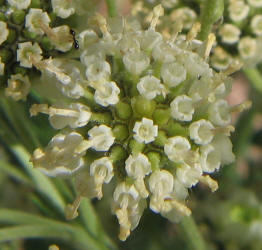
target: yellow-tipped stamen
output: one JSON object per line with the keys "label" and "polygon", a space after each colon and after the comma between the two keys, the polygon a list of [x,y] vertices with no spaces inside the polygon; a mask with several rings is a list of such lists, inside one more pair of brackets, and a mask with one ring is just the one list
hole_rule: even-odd
{"label": "yellow-tipped stamen", "polygon": [[151,21],[150,28],[155,29],[155,28],[160,17],[164,15],[164,9],[160,3],[159,5],[155,6],[153,10],[153,16]]}
{"label": "yellow-tipped stamen", "polygon": [[201,28],[201,24],[199,22],[195,22],[197,23],[194,23],[192,27],[188,33],[187,32],[186,40],[189,42],[196,38],[196,37],[199,32]]}
{"label": "yellow-tipped stamen", "polygon": [[212,47],[216,40],[216,36],[212,33],[211,32],[208,36],[206,43],[205,53],[204,54],[204,58],[205,60],[209,57]]}
{"label": "yellow-tipped stamen", "polygon": [[246,100],[248,101],[244,101],[243,103],[237,105],[230,108],[230,112],[232,113],[236,112],[238,113],[248,109],[252,106],[252,102],[250,100]]}
{"label": "yellow-tipped stamen", "polygon": [[80,195],[78,195],[74,202],[72,203],[74,204],[68,204],[65,209],[65,213],[66,217],[67,220],[71,220],[77,217],[78,216],[78,212],[77,211],[81,203],[83,197]]}
{"label": "yellow-tipped stamen", "polygon": [[110,34],[107,27],[107,22],[105,18],[101,15],[97,13],[95,17],[95,21],[96,21],[103,35],[103,36],[107,36],[109,35],[110,37]]}
{"label": "yellow-tipped stamen", "polygon": [[190,216],[191,214],[191,210],[186,206],[182,203],[174,199],[170,199],[169,198],[165,199],[166,202],[170,202],[174,208],[180,212],[182,214],[186,216]]}
{"label": "yellow-tipped stamen", "polygon": [[174,33],[171,39],[171,40],[173,43],[176,39],[179,33],[182,31],[183,27],[183,21],[180,19],[176,21],[174,29]]}
{"label": "yellow-tipped stamen", "polygon": [[229,136],[231,135],[229,134],[235,131],[235,128],[231,125],[229,125],[225,127],[219,127],[212,129],[212,132],[215,134],[221,134],[221,133],[226,135]]}
{"label": "yellow-tipped stamen", "polygon": [[201,176],[199,180],[202,183],[206,185],[210,188],[212,192],[215,192],[218,188],[218,183],[208,175],[203,175],[205,176]]}
{"label": "yellow-tipped stamen", "polygon": [[243,65],[243,62],[238,61],[240,60],[235,60],[224,72],[223,70],[223,74],[227,76],[232,74],[241,69]]}

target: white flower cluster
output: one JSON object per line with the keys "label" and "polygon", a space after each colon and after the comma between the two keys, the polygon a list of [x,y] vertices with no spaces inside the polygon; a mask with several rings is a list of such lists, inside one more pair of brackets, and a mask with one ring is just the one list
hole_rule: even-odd
{"label": "white flower cluster", "polygon": [[[262,24],[262,17],[261,13],[262,7],[262,0],[227,0],[228,7],[225,12],[224,23],[220,27],[218,33],[221,40],[220,47],[218,47],[214,50],[214,54],[212,57],[212,64],[215,68],[219,70],[223,70],[227,68],[232,61],[232,59],[237,57],[244,62],[246,66],[251,66],[255,64],[260,62],[262,58],[260,55],[261,48]],[[233,48],[237,49],[237,53],[232,53]],[[243,35],[241,30],[249,31],[244,33]]]}
{"label": "white flower cluster", "polygon": [[74,218],[82,196],[101,199],[103,195],[103,183],[108,184],[114,177],[116,185],[113,196],[113,211],[117,216],[120,226],[120,239],[124,241],[137,226],[149,199],[150,209],[173,221],[179,221],[181,217],[189,215],[191,211],[186,205],[188,189],[201,182],[215,191],[219,185],[209,175],[220,168],[224,164],[229,164],[235,160],[229,135],[234,129],[230,125],[232,112],[240,111],[248,107],[248,102],[235,107],[230,107],[225,99],[231,89],[231,81],[228,75],[238,68],[232,67],[223,72],[217,73],[212,70],[207,61],[215,37],[211,33],[205,43],[195,40],[199,27],[198,22],[192,26],[186,37],[179,34],[180,28],[172,39],[167,40],[155,30],[159,17],[163,15],[163,8],[159,4],[153,11],[149,29],[143,30],[136,21],[131,22],[118,18],[109,25],[104,17],[97,15],[94,19],[101,31],[100,36],[93,30],[84,30],[77,37],[80,47],[80,61],[73,59],[42,59],[37,46],[28,43],[20,45],[19,60],[27,65],[31,63],[41,71],[45,87],[51,92],[59,91],[63,98],[50,106],[46,104],[34,104],[30,111],[32,116],[39,113],[48,114],[51,125],[56,129],[66,129],[54,137],[45,149],[37,149],[32,156],[33,165],[50,176],[65,175],[69,176],[73,175],[79,195],[74,203],[67,207],[67,218]]}

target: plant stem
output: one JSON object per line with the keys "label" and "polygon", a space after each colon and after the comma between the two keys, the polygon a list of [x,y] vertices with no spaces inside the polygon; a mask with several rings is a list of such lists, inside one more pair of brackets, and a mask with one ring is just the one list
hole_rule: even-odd
{"label": "plant stem", "polygon": [[203,41],[207,39],[208,36],[212,29],[214,23],[216,22],[222,17],[224,9],[224,0],[204,0],[203,3],[203,5],[201,11],[201,30],[199,34],[198,38]]}
{"label": "plant stem", "polygon": [[262,94],[262,77],[258,69],[256,68],[247,68],[249,69],[244,69],[243,71],[249,80],[251,84],[254,88],[255,90],[259,91],[260,94]]}
{"label": "plant stem", "polygon": [[109,16],[112,17],[116,17],[117,15],[117,8],[115,0],[106,0],[107,7]]}
{"label": "plant stem", "polygon": [[186,241],[188,245],[188,249],[195,250],[205,250],[206,248],[204,241],[202,237],[192,216],[184,216],[180,224],[181,227]]}

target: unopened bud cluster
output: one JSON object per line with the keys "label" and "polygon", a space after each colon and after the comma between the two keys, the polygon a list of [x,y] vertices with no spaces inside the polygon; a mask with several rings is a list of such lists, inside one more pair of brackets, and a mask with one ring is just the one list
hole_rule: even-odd
{"label": "unopened bud cluster", "polygon": [[[215,73],[208,63],[209,54],[215,39],[213,34],[209,35],[206,42],[194,40],[201,27],[199,23],[193,24],[186,36],[181,34],[181,22],[177,21],[175,31],[168,41],[155,29],[160,16],[165,12],[159,4],[153,10],[149,28],[143,30],[137,18],[129,22],[123,18],[116,18],[108,21],[101,15],[93,16],[94,29],[83,30],[75,36],[79,43],[79,55],[74,58],[44,57],[40,46],[36,43],[26,42],[18,44],[17,58],[21,66],[29,68],[34,67],[41,72],[41,79],[45,94],[44,98],[49,103],[37,103],[31,106],[30,112],[33,117],[38,114],[47,115],[52,127],[59,131],[50,141],[46,147],[36,149],[31,159],[35,167],[51,177],[66,176],[74,180],[78,194],[76,200],[66,208],[66,214],[69,219],[75,218],[82,197],[102,199],[103,195],[103,187],[109,183],[114,185],[112,212],[116,215],[120,225],[119,239],[125,240],[137,226],[145,208],[149,206],[152,211],[159,213],[173,222],[177,222],[184,216],[190,215],[191,211],[186,205],[188,194],[188,189],[200,182],[210,187],[212,191],[216,190],[219,184],[208,175],[218,170],[221,165],[230,163],[235,160],[229,135],[234,129],[231,125],[231,112],[238,112],[250,106],[249,101],[231,108],[225,99],[231,90],[231,79],[227,76],[237,70],[239,65],[233,64],[223,72]],[[49,28],[49,19],[46,13],[29,10],[26,19],[31,30],[39,35],[47,34],[57,28]],[[9,78],[15,82],[7,88],[6,94],[11,95],[13,89],[19,88],[21,93],[28,93],[30,89],[28,77],[20,75]],[[70,49],[64,36],[69,33],[56,31],[56,38],[64,52]],[[66,15],[74,11],[69,8],[61,15]],[[13,94],[14,99],[19,100],[18,96]],[[35,18],[42,18],[34,23]],[[64,1],[53,1],[60,4]],[[25,87],[20,86],[21,81]]]}

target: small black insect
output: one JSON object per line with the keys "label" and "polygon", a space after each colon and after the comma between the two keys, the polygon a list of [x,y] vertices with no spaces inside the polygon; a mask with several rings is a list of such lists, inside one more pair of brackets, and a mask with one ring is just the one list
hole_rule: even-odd
{"label": "small black insect", "polygon": [[197,79],[199,80],[203,77],[201,75],[197,75]]}
{"label": "small black insect", "polygon": [[76,34],[74,30],[72,29],[70,29],[70,34],[72,35],[75,49],[79,49],[79,44],[75,37]]}

